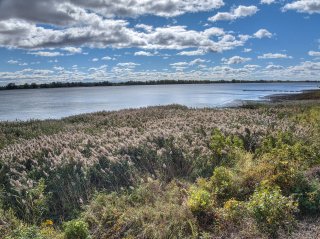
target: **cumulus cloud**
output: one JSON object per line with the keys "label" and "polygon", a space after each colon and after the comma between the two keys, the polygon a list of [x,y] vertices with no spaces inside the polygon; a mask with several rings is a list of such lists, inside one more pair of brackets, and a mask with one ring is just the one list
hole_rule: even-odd
{"label": "cumulus cloud", "polygon": [[284,59],[286,58],[290,59],[293,57],[291,56],[286,55],[288,54],[274,53],[267,53],[265,54],[261,55],[263,56],[258,56],[258,59],[282,59],[280,58]]}
{"label": "cumulus cloud", "polygon": [[0,27],[2,34],[0,32],[0,47],[32,49],[68,47],[67,49],[71,50],[71,46],[76,48],[83,47],[104,48],[108,47],[119,48],[126,48],[135,47],[145,49],[169,49],[180,50],[188,48],[194,48],[205,49],[209,52],[221,52],[233,49],[239,46],[243,46],[250,37],[243,35],[236,36],[231,33],[225,33],[223,29],[214,27],[207,29],[203,31],[189,30],[184,26],[168,26],[155,28],[150,32],[138,31],[134,28],[130,28],[127,21],[121,20],[105,19],[93,13],[88,13],[79,9],[75,9],[78,13],[73,12],[83,22],[79,25],[69,27],[60,29],[45,28],[32,23],[16,19],[12,19],[5,21],[0,21]]}
{"label": "cumulus cloud", "polygon": [[117,66],[120,67],[124,67],[133,68],[140,65],[140,64],[132,62],[126,62],[124,63],[118,63]]}
{"label": "cumulus cloud", "polygon": [[189,65],[199,65],[204,63],[208,61],[205,60],[200,58],[198,58],[194,60],[189,62]]}
{"label": "cumulus cloud", "polygon": [[252,49],[250,48],[244,48],[243,52],[247,53],[252,51]]}
{"label": "cumulus cloud", "polygon": [[53,52],[41,51],[37,51],[35,52],[29,52],[28,54],[40,56],[45,57],[55,57],[61,56],[65,55],[59,52]]}
{"label": "cumulus cloud", "polygon": [[260,3],[263,4],[268,4],[269,5],[276,2],[276,0],[261,0]]}
{"label": "cumulus cloud", "polygon": [[[94,81],[113,80],[139,80],[144,79],[148,80],[169,79],[184,79],[188,80],[199,79],[207,80],[232,79],[254,79],[277,80],[280,75],[282,80],[318,80],[320,72],[320,62],[307,61],[290,66],[285,67],[280,65],[269,64],[268,66],[263,68],[258,65],[244,65],[243,67],[227,65],[219,65],[212,67],[206,67],[205,70],[198,68],[197,69],[184,72],[183,69],[179,70],[179,64],[177,66],[177,70],[172,72],[168,71],[150,71],[144,70],[138,71],[133,69],[136,63],[130,64],[126,64],[114,67],[111,71],[107,71],[105,66],[94,68],[90,71],[83,71],[76,67],[69,69],[51,68],[53,69],[36,69],[26,68],[26,69],[13,72],[0,72],[0,84],[3,85],[12,82],[19,84],[32,81],[41,83],[45,82],[60,81],[73,81],[90,80]],[[183,67],[189,67],[189,62],[180,64]]]}
{"label": "cumulus cloud", "polygon": [[186,66],[190,64],[186,62],[178,62],[170,64],[170,65],[174,67],[179,66]]}
{"label": "cumulus cloud", "polygon": [[287,3],[282,9],[284,11],[290,10],[294,10],[298,12],[312,14],[316,13],[320,13],[320,1],[318,0],[299,0],[291,3]]}
{"label": "cumulus cloud", "polygon": [[117,60],[115,58],[107,56],[103,57],[100,59],[106,61],[113,60]]}
{"label": "cumulus cloud", "polygon": [[77,54],[82,53],[82,49],[81,48],[71,47],[65,47],[61,49],[68,52],[71,54]]}
{"label": "cumulus cloud", "polygon": [[[237,47],[242,46],[251,38],[247,35],[237,35],[232,32],[225,32],[222,28],[212,27],[202,31],[196,30],[190,30],[185,26],[172,26],[154,27],[147,25],[139,24],[132,28],[127,20],[112,19],[108,19],[93,11],[88,11],[82,8],[86,1],[76,3],[76,1],[48,0],[55,4],[60,4],[58,10],[68,15],[68,18],[61,18],[62,22],[51,24],[66,24],[61,27],[57,26],[53,27],[48,27],[40,25],[17,12],[17,18],[12,18],[4,20],[0,20],[0,47],[30,49],[37,49],[37,50],[62,48],[63,51],[67,51],[66,55],[81,53],[82,47],[99,48],[130,48],[135,47],[145,51],[167,49],[172,50],[199,49],[194,51],[183,51],[178,55],[202,55],[209,52],[221,52],[233,49]],[[237,16],[248,14],[248,9],[240,7],[233,11]],[[14,0],[10,2],[3,0],[0,3],[15,9],[18,5],[12,4],[20,1]],[[202,2],[209,4],[215,1],[210,0],[202,1],[192,1],[198,5]],[[38,6],[38,1],[31,0],[30,5],[35,4]],[[193,3],[187,8],[191,11]],[[65,23],[65,19],[71,22]],[[189,1],[183,0],[184,4]]]}
{"label": "cumulus cloud", "polygon": [[18,64],[19,62],[15,60],[10,60],[8,61],[7,62],[7,63],[12,64]]}
{"label": "cumulus cloud", "polygon": [[181,15],[190,12],[195,12],[206,11],[221,8],[224,4],[223,0],[156,0],[141,0],[137,1],[117,0],[112,1],[108,0],[48,0],[44,1],[34,0],[0,0],[0,19],[5,19],[14,18],[23,19],[28,21],[61,25],[71,24],[74,20],[67,10],[69,6],[74,6],[98,13],[108,18],[119,17],[137,17],[143,15],[154,15],[164,17],[172,17]]}
{"label": "cumulus cloud", "polygon": [[137,51],[139,52],[135,52],[134,55],[137,56],[153,56],[155,55],[151,52],[141,51]]}
{"label": "cumulus cloud", "polygon": [[244,63],[251,60],[251,58],[246,58],[238,56],[234,56],[230,58],[222,58],[222,62],[224,62],[224,63],[229,65],[234,64],[239,64]]}
{"label": "cumulus cloud", "polygon": [[261,39],[264,38],[270,38],[274,35],[267,30],[265,29],[261,29],[257,31],[254,35],[254,37]]}
{"label": "cumulus cloud", "polygon": [[154,29],[153,26],[148,25],[144,24],[137,24],[135,27],[135,28],[142,29],[147,32],[150,32]]}
{"label": "cumulus cloud", "polygon": [[271,64],[265,67],[267,68],[265,69],[273,71],[276,70],[280,70],[284,69],[284,67],[280,65],[277,65]]}
{"label": "cumulus cloud", "polygon": [[209,61],[200,58],[196,58],[198,59],[195,59],[189,62],[180,62],[172,63],[169,65],[177,71],[181,71],[191,66],[193,66],[197,65],[201,67],[205,67],[206,66],[202,64],[207,62]]}
{"label": "cumulus cloud", "polygon": [[205,55],[206,53],[207,52],[203,49],[197,49],[199,50],[189,51],[183,51],[178,53],[177,55],[186,56],[190,56]]}
{"label": "cumulus cloud", "polygon": [[245,6],[241,5],[236,8],[230,10],[232,11],[228,12],[219,12],[215,15],[214,16],[209,18],[208,20],[211,21],[215,22],[218,21],[228,21],[235,20],[239,18],[243,18],[246,17],[251,16],[257,13],[260,10],[255,6]]}
{"label": "cumulus cloud", "polygon": [[316,57],[320,57],[320,52],[314,51],[309,51],[308,54],[309,56]]}

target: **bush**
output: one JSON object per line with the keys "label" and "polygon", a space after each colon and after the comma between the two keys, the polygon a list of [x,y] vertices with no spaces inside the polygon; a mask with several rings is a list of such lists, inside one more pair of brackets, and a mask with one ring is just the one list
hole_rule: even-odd
{"label": "bush", "polygon": [[235,160],[235,151],[244,149],[244,144],[242,139],[235,135],[231,135],[227,136],[222,133],[219,129],[214,129],[212,135],[211,139],[210,148],[211,149],[213,154],[213,158],[215,159],[216,163],[217,166],[222,165],[233,165]]}
{"label": "bush", "polygon": [[295,220],[294,215],[297,211],[297,203],[290,198],[291,197],[286,197],[281,194],[281,190],[277,187],[271,188],[266,186],[262,186],[257,189],[252,196],[248,204],[248,208],[253,217],[258,225],[259,229],[264,232],[268,234],[272,237],[276,237],[280,228],[286,231],[286,232],[290,232],[293,228],[295,224]]}
{"label": "bush", "polygon": [[216,198],[219,203],[223,203],[227,200],[237,196],[238,190],[238,184],[237,179],[235,175],[231,170],[224,167],[219,167],[214,170],[213,175],[210,180],[213,192]]}
{"label": "bush", "polygon": [[230,199],[224,204],[223,209],[224,218],[229,221],[233,222],[235,224],[241,224],[241,222],[245,217],[247,214],[247,210],[244,202],[238,201],[234,199]]}
{"label": "bush", "polygon": [[47,239],[46,237],[42,236],[38,227],[34,226],[31,227],[23,226],[15,230],[9,236],[4,239]]}
{"label": "bush", "polygon": [[108,238],[112,239],[121,238],[195,238],[199,231],[196,219],[185,202],[187,196],[182,184],[178,184],[174,181],[165,186],[156,180],[151,180],[147,183],[145,183],[129,192],[106,194],[99,193],[87,207],[83,215],[85,221],[89,223],[93,238]]}
{"label": "bush", "polygon": [[89,233],[88,224],[85,222],[79,219],[77,219],[65,223],[64,226],[64,231],[66,239],[89,239]]}
{"label": "bush", "polygon": [[301,187],[297,189],[293,195],[294,195],[296,199],[299,203],[299,208],[300,212],[306,215],[307,214],[311,214],[315,215],[319,213],[320,211],[320,183],[316,181],[312,182],[307,182],[305,186],[306,187]]}
{"label": "bush", "polygon": [[187,203],[191,211],[196,214],[206,211],[206,210],[209,206],[211,202],[210,195],[210,193],[206,190],[202,188],[194,187],[192,187],[189,192],[189,196],[188,201]]}

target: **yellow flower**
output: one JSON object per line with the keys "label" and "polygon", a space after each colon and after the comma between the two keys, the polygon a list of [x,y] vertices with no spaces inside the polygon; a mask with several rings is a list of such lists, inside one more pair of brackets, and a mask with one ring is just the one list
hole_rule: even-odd
{"label": "yellow flower", "polygon": [[52,220],[48,219],[49,220],[45,220],[42,224],[42,226],[46,227],[51,226],[53,226],[54,222]]}

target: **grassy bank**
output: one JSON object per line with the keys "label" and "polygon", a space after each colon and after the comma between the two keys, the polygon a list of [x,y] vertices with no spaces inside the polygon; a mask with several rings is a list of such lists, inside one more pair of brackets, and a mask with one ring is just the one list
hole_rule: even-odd
{"label": "grassy bank", "polygon": [[274,95],[272,95],[268,97],[271,101],[275,102],[292,101],[311,101],[309,100],[315,101],[319,101],[320,99],[320,90],[316,89],[318,90],[311,90],[303,91],[302,93],[292,94]]}
{"label": "grassy bank", "polygon": [[[60,120],[7,123],[0,123],[0,235],[4,238],[35,238],[39,239],[56,238],[198,238],[268,238],[297,236],[301,238],[320,232],[316,224],[320,210],[320,123],[320,108],[318,103],[303,103],[296,104],[262,105],[231,109],[191,109],[178,105],[80,115]],[[316,230],[310,232],[307,225],[313,225]]]}

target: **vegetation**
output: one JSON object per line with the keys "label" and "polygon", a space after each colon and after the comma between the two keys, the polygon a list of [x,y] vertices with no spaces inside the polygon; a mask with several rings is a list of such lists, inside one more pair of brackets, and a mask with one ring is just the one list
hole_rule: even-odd
{"label": "vegetation", "polygon": [[[6,239],[22,239],[142,238],[288,238],[293,234],[298,238],[305,238],[304,221],[318,223],[320,212],[320,106],[315,102],[286,105],[262,105],[233,109],[191,109],[177,105],[80,115],[54,121],[0,122],[0,237]],[[319,228],[312,237],[319,233]]]}
{"label": "vegetation", "polygon": [[[279,81],[281,80],[276,81],[256,80],[238,80],[234,79],[232,80],[220,80],[216,81],[206,80],[166,80],[144,81],[138,81],[116,82],[103,81],[101,82],[55,82],[38,84],[36,83],[32,83],[30,84],[26,83],[22,85],[17,85],[14,83],[10,83],[5,86],[0,86],[0,90],[5,90],[28,89],[52,88],[60,88],[81,87],[85,87],[108,86],[118,86],[141,85],[159,85],[182,84],[203,84],[226,83],[264,83],[285,82],[289,83],[293,81]],[[318,81],[301,81],[304,82],[320,82]]]}

